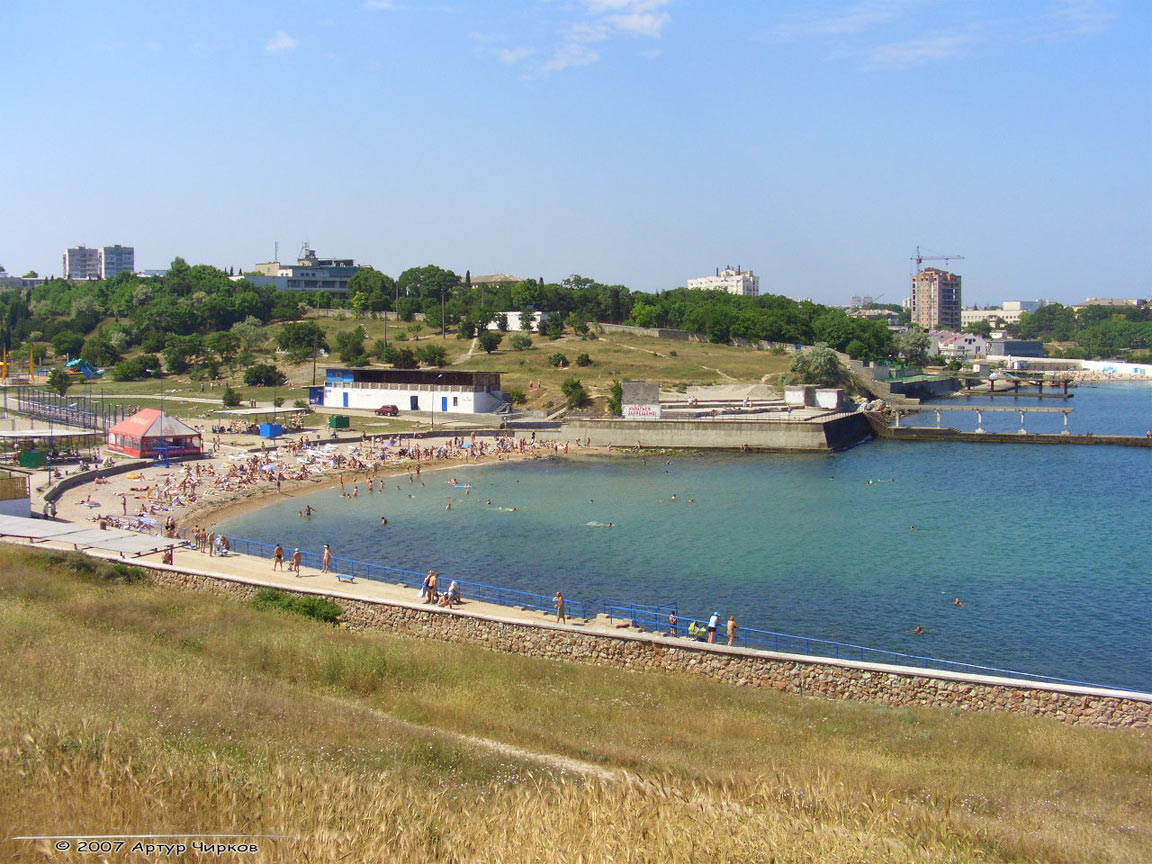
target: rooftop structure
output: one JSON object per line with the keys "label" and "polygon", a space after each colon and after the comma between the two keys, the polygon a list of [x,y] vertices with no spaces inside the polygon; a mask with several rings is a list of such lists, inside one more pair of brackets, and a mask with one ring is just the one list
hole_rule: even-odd
{"label": "rooftop structure", "polygon": [[283,264],[278,261],[258,263],[253,268],[254,275],[239,276],[234,279],[244,278],[255,284],[271,285],[279,290],[309,292],[324,292],[336,295],[346,295],[348,280],[361,268],[351,259],[319,258],[309,244],[305,243],[295,264]]}
{"label": "rooftop structure", "polygon": [[745,271],[738,266],[734,268],[727,266],[722,270],[718,267],[714,276],[696,278],[687,280],[687,288],[695,290],[721,290],[730,293],[745,296],[759,296],[759,279],[751,270]]}

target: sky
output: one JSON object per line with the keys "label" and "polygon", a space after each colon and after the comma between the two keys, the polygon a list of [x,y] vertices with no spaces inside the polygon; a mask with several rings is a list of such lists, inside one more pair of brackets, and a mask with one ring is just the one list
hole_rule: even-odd
{"label": "sky", "polygon": [[1152,4],[1142,0],[506,0],[248,0],[244,2],[0,0],[0,263],[11,273],[59,274],[65,246],[131,244],[138,269],[165,267],[175,256],[227,268],[296,256],[305,240],[323,257],[350,257],[393,275],[422,264],[558,281],[574,273],[644,291],[671,289],[730,264],[759,274],[761,291],[840,305],[863,293],[891,303],[907,297],[913,254],[963,255],[946,266],[962,275],[965,306],[1012,299],[1150,296],[1152,263]]}

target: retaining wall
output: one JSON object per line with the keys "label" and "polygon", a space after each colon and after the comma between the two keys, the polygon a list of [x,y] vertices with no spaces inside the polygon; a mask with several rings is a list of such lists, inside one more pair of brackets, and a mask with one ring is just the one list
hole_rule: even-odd
{"label": "retaining wall", "polygon": [[[336,592],[304,589],[293,593],[326,596],[343,607],[342,621],[348,626],[471,645],[509,653],[639,671],[687,673],[738,686],[768,688],[799,695],[874,702],[892,706],[920,706],[971,711],[999,711],[1052,718],[1073,725],[1145,729],[1152,725],[1152,695],[913,669],[876,664],[822,659],[697,643],[650,634],[596,632],[421,605],[367,601]],[[143,566],[152,579],[161,585],[246,599],[263,587],[261,583],[160,566]]]}
{"label": "retaining wall", "polygon": [[802,421],[656,420],[590,420],[572,419],[564,423],[563,434],[590,439],[592,444],[600,446],[634,447],[638,441],[643,447],[657,449],[710,449],[825,452],[853,446],[871,436],[871,428],[862,413],[841,414],[825,420]]}

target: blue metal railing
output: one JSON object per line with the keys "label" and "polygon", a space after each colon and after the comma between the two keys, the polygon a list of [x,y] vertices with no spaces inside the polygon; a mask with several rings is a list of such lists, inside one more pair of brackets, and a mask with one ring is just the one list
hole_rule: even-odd
{"label": "blue metal railing", "polygon": [[669,627],[668,615],[677,613],[677,605],[672,603],[655,606],[650,605],[606,600],[600,600],[600,613],[608,616],[610,620],[622,619],[629,622],[638,629],[657,632],[666,631]]}
{"label": "blue metal railing", "polygon": [[[816,657],[1023,679],[1043,682],[1097,687],[1106,686],[1096,683],[950,660],[748,627],[737,626],[732,644],[739,647]],[[610,600],[588,601],[564,598],[567,617],[588,620],[602,614],[613,620],[622,620],[641,630],[706,641],[706,622],[710,616],[680,617],[676,603],[653,605]],[[553,596],[466,580],[456,579],[462,598],[546,613],[554,613]],[[334,556],[328,569],[333,573],[420,589],[425,573]],[[227,535],[231,552],[271,560],[274,544]],[[320,569],[322,556],[318,553],[301,551],[302,566]],[[721,619],[716,630],[715,644],[727,645],[726,620]],[[191,541],[191,532],[181,529],[177,535]],[[690,624],[696,624],[697,636],[689,637]],[[446,591],[447,585],[441,576],[439,588]],[[669,620],[669,614],[678,616],[675,626]],[[285,560],[290,559],[291,552],[285,548]]]}

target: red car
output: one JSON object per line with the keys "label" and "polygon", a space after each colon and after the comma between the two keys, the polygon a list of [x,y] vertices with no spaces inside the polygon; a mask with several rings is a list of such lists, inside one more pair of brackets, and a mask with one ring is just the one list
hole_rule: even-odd
{"label": "red car", "polygon": [[384,416],[397,417],[399,412],[396,405],[389,404],[387,405],[383,405],[376,409],[375,414],[379,416]]}

